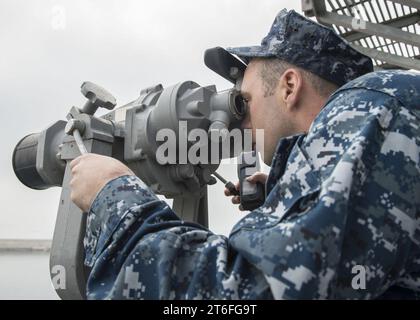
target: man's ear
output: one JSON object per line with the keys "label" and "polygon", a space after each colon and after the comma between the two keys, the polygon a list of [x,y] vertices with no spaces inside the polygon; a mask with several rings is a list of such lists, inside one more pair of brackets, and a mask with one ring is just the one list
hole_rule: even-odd
{"label": "man's ear", "polygon": [[278,92],[278,98],[282,103],[290,111],[297,107],[299,100],[300,92],[302,88],[303,82],[302,75],[298,70],[293,68],[288,68],[282,75],[279,80],[277,94]]}

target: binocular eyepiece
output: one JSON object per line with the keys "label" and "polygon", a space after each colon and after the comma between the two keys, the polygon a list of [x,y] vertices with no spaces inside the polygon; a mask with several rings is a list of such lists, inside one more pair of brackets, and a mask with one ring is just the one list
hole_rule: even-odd
{"label": "binocular eyepiece", "polygon": [[247,105],[245,100],[242,95],[238,92],[235,96],[234,98],[234,102],[232,105],[232,113],[236,114],[238,119],[241,121],[246,114],[247,110]]}

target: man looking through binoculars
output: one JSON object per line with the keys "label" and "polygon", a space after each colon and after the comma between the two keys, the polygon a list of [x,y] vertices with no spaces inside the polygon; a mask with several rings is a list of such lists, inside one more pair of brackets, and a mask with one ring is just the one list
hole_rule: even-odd
{"label": "man looking through binoculars", "polygon": [[[247,66],[240,92],[248,102],[248,111],[241,127],[254,130],[264,128],[264,161],[272,166],[269,176],[256,175],[251,180],[265,181],[267,197],[264,204],[251,212],[235,225],[228,238],[217,235],[200,225],[183,221],[121,162],[111,158],[93,154],[82,155],[72,162],[72,200],[89,215],[85,239],[86,264],[92,268],[87,284],[87,297],[91,299],[221,299],[412,298],[419,294],[420,249],[419,208],[420,181],[419,176],[419,111],[420,75],[407,71],[373,71],[372,60],[358,52],[331,30],[303,17],[295,12],[283,10],[277,16],[268,34],[259,46],[226,49],[242,59]],[[354,282],[356,266],[368,275]]]}

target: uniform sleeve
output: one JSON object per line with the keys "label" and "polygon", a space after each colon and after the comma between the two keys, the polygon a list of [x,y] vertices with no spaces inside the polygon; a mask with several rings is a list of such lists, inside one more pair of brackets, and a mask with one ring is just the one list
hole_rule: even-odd
{"label": "uniform sleeve", "polygon": [[[420,264],[412,258],[419,243],[418,214],[420,188],[419,177],[419,146],[418,117],[385,95],[371,97],[376,104],[360,101],[355,90],[355,97],[348,94],[337,97],[333,105],[327,106],[314,124],[306,138],[299,139],[291,152],[281,176],[270,192],[264,205],[250,213],[235,226],[229,238],[214,234],[202,226],[180,220],[165,202],[159,200],[137,177],[127,176],[111,181],[97,196],[90,210],[85,240],[86,264],[92,267],[87,286],[87,296],[91,299],[263,299],[377,298],[393,285],[412,288],[419,284],[413,274]],[[271,171],[276,172],[276,158]]]}
{"label": "uniform sleeve", "polygon": [[87,284],[87,299],[254,299],[271,297],[268,286],[260,272],[234,251],[229,248],[229,242],[226,237],[214,234],[200,225],[182,221],[178,217],[164,201],[159,200],[139,178],[134,176],[123,176],[110,182],[100,191],[89,210],[85,240],[85,265],[92,267]]}

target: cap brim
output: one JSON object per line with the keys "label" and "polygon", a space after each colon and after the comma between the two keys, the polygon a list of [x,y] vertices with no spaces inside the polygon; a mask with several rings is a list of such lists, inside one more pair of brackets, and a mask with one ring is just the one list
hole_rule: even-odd
{"label": "cap brim", "polygon": [[229,53],[234,54],[243,60],[247,65],[251,59],[251,58],[264,57],[270,57],[275,56],[271,53],[267,52],[267,49],[260,46],[249,46],[245,47],[229,47],[225,50],[229,52]]}
{"label": "cap brim", "polygon": [[[242,77],[245,72],[246,66],[239,58],[232,54],[228,52],[222,47],[214,47],[206,50],[204,54],[204,62],[206,66],[227,80],[236,85],[237,79]],[[236,67],[237,71],[235,75],[231,75],[231,69]]]}

